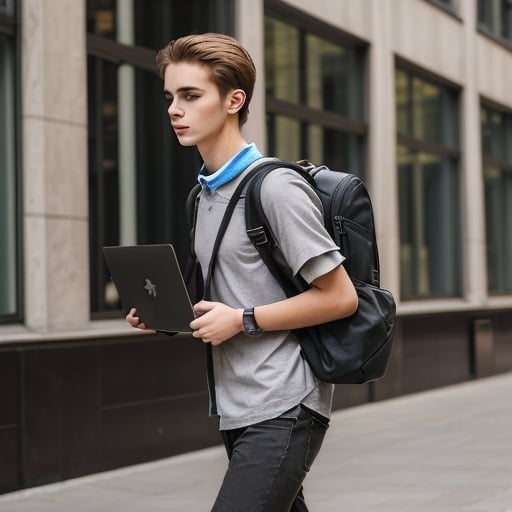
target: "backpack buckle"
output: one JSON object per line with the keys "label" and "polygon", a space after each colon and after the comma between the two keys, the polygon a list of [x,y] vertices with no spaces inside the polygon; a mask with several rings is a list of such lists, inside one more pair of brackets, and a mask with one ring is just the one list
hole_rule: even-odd
{"label": "backpack buckle", "polygon": [[255,228],[247,229],[247,234],[251,240],[253,244],[257,246],[262,245],[269,243],[269,241],[264,226],[260,226]]}

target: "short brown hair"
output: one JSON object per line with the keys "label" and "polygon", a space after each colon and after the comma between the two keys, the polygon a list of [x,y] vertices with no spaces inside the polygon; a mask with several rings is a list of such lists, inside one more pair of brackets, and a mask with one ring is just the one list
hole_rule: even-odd
{"label": "short brown hair", "polygon": [[217,85],[220,95],[224,98],[232,89],[242,89],[246,95],[245,103],[239,112],[239,120],[240,126],[246,122],[249,110],[249,105],[253,92],[256,75],[256,71],[253,61],[249,54],[235,38],[226,35],[214,33],[204,33],[206,34],[189,35],[172,41],[158,52],[156,59],[158,71],[163,80],[166,68],[170,63],[187,62],[204,64],[210,69],[213,81]]}

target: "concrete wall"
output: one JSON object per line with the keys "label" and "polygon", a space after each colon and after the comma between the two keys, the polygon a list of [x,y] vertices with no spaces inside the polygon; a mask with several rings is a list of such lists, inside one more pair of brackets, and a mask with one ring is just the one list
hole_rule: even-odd
{"label": "concrete wall", "polygon": [[[485,257],[485,235],[480,124],[480,95],[512,109],[512,97],[509,92],[512,75],[512,61],[509,50],[478,33],[476,26],[476,0],[459,1],[456,16],[425,0],[340,0],[335,2],[328,0],[294,0],[286,3],[366,41],[369,45],[369,178],[376,216],[383,280],[383,284],[399,296],[399,239],[396,160],[396,136],[394,87],[395,58],[399,57],[461,88],[461,163],[463,222],[463,238],[464,296],[460,299],[399,303],[399,313],[406,314],[462,310],[474,308],[512,307],[512,298],[488,298],[487,291]],[[255,34],[259,29],[259,23],[245,25],[245,30]],[[252,2],[253,10],[259,2]]]}
{"label": "concrete wall", "polygon": [[[25,327],[13,330],[22,335],[34,336],[63,332],[95,333],[98,328],[115,334],[125,329],[121,323],[89,322],[87,112],[85,1],[70,3],[64,0],[23,0],[22,7],[22,97],[25,312]],[[295,0],[289,4],[369,42],[369,176],[375,206],[384,286],[399,294],[399,242],[397,201],[394,81],[395,57],[399,56],[461,87],[462,179],[464,232],[463,241],[465,296],[458,300],[399,304],[399,312],[406,314],[483,307],[511,307],[512,298],[489,299],[486,292],[485,267],[485,236],[480,146],[480,95],[512,108],[512,100],[507,88],[512,79],[511,52],[476,32],[476,0],[460,2],[458,16],[453,16],[424,0]],[[245,128],[247,138],[265,148],[263,0],[237,0],[237,35],[252,54],[259,71],[249,122]]]}
{"label": "concrete wall", "polygon": [[22,56],[22,128],[23,168],[25,315],[27,329],[42,333],[67,330],[83,329],[89,322],[88,224],[87,99],[85,36],[86,27],[84,2],[24,0],[21,4]]}

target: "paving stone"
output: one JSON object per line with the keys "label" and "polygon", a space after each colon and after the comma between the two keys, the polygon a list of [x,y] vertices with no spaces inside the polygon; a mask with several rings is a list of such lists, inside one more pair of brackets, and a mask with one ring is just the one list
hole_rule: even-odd
{"label": "paving stone", "polygon": [[[305,483],[305,492],[311,512],[332,512],[344,510],[357,512],[512,512],[512,373],[334,412],[324,446]],[[110,512],[120,510],[124,512],[202,512],[210,509],[226,468],[226,455],[221,446],[153,462],[0,496],[0,512]]]}

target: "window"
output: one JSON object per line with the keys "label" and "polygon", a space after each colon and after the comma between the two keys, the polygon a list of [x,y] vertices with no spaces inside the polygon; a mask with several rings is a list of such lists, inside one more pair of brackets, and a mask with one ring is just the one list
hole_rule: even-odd
{"label": "window", "polygon": [[508,45],[512,45],[512,0],[478,0],[477,9],[478,27],[484,32]]}
{"label": "window", "polygon": [[18,196],[16,158],[16,73],[15,44],[15,1],[3,0],[0,4],[0,152],[0,302],[0,323],[18,320],[21,311],[19,291],[20,271],[18,261],[20,252],[18,246],[20,242],[19,233]]}
{"label": "window", "polygon": [[401,295],[404,300],[459,295],[461,286],[459,197],[458,152],[458,95],[456,91],[427,78],[419,76],[416,72],[398,68],[395,75],[398,142],[397,154],[399,187]]}
{"label": "window", "polygon": [[316,163],[325,163],[334,168],[345,170],[364,176],[364,145],[366,136],[364,82],[365,45],[341,32],[311,19],[306,20],[293,9],[271,2],[267,2],[265,24],[265,57],[268,152],[283,159],[296,160],[305,158]]}
{"label": "window", "polygon": [[[15,0],[0,0],[0,16],[7,18],[12,18],[9,20],[4,20],[9,22],[9,24],[13,22],[14,22],[15,6]],[[4,23],[4,21],[1,22]]]}
{"label": "window", "polygon": [[454,13],[457,7],[457,0],[427,0],[430,2],[448,11]]}
{"label": "window", "polygon": [[232,32],[232,2],[227,0],[191,0],[185,3],[178,0],[129,0],[121,2],[114,0],[87,0],[88,47],[89,169],[90,251],[91,271],[91,311],[94,318],[112,315],[120,306],[116,290],[109,278],[102,253],[102,246],[173,242],[183,264],[188,248],[188,236],[184,213],[186,194],[194,183],[200,164],[197,153],[193,148],[182,148],[177,142],[171,129],[163,96],[163,85],[156,71],[155,52],[172,39],[188,33],[212,30],[228,33]]}
{"label": "window", "polygon": [[484,104],[481,109],[482,151],[483,157],[483,170],[485,190],[487,257],[488,287],[491,294],[512,293],[512,270],[509,265],[512,258],[512,113],[497,109]]}

